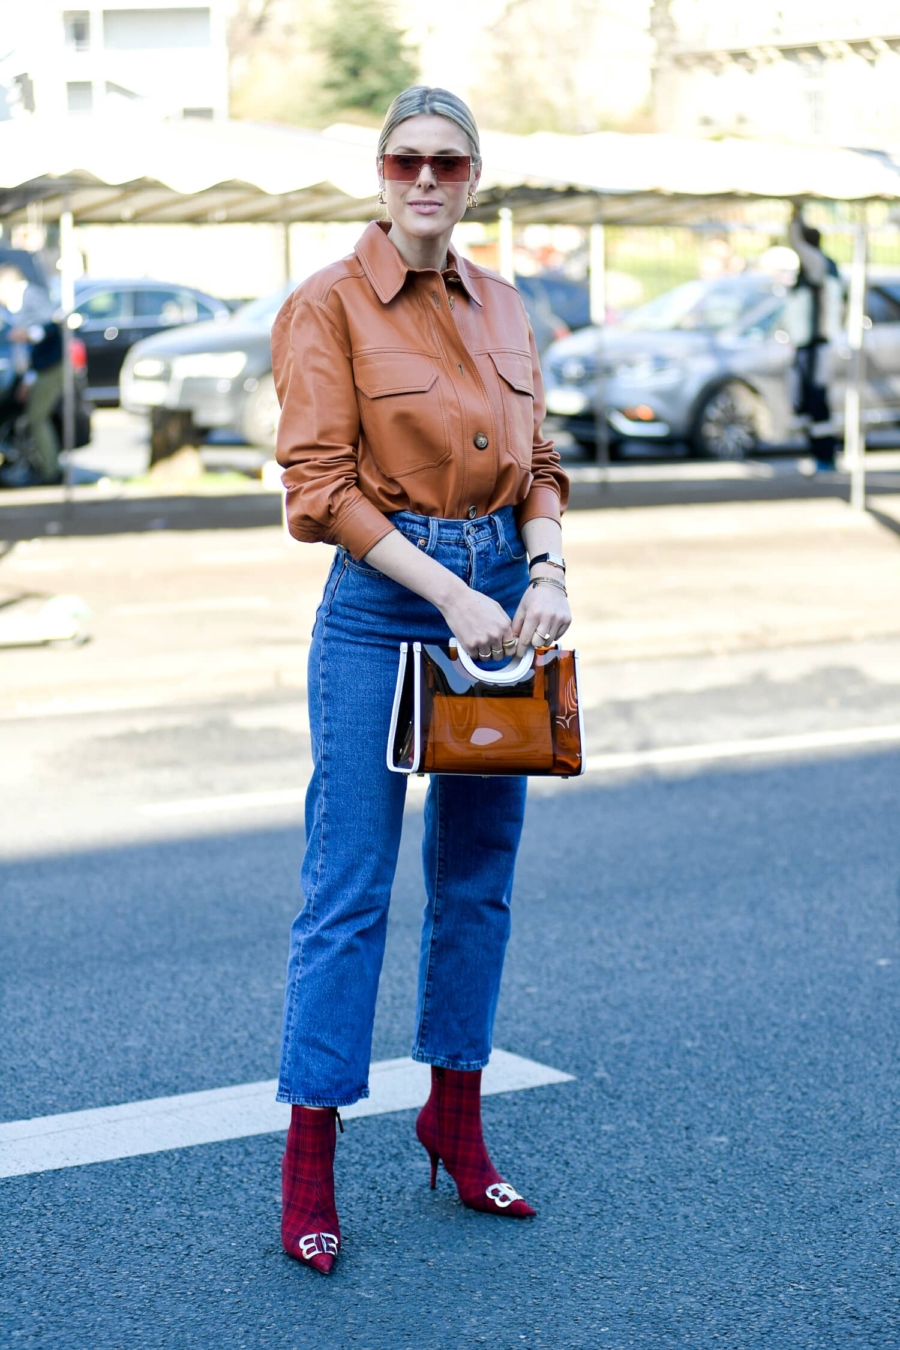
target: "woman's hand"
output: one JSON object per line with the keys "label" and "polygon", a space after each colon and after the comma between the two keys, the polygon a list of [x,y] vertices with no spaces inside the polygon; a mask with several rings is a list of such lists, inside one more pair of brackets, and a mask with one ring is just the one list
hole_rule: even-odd
{"label": "woman's hand", "polygon": [[515,648],[515,635],[508,616],[503,608],[491,598],[462,584],[440,608],[451,632],[471,656],[485,660],[490,659],[497,660],[511,656]]}
{"label": "woman's hand", "polygon": [[558,586],[543,584],[535,586],[529,584],[520,602],[512,622],[512,631],[517,640],[516,655],[523,656],[530,646],[548,646],[562,636],[571,624],[572,618],[567,596]]}

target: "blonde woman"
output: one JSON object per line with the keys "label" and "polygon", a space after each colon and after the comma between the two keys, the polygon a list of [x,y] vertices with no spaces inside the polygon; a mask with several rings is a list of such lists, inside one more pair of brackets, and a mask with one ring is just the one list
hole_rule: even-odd
{"label": "blonde woman", "polygon": [[[481,171],[478,130],[468,106],[446,90],[415,87],[398,96],[387,113],[377,150],[377,170],[388,221],[369,224],[352,255],[308,279],[287,300],[272,330],[273,365],[281,410],[277,455],[283,468],[290,530],[298,540],[334,543],[335,555],[314,626],[308,681],[313,771],[306,803],[306,847],[301,876],[305,905],[292,927],[278,1099],[293,1105],[283,1168],[282,1242],[288,1254],[327,1274],[341,1244],[332,1165],[339,1108],[366,1097],[373,1021],[407,780],[386,770],[386,749],[400,641],[446,642],[453,633],[473,656],[492,661],[556,641],[570,626],[560,526],[568,485],[551,442],[542,437],[543,395],[535,344],[520,297],[508,281],[463,261],[450,244],[453,228],[473,202]],[[425,898],[413,1058],[431,1066],[432,1091],[416,1122],[417,1135],[430,1157],[432,1187],[442,1160],[466,1206],[506,1217],[528,1217],[535,1212],[496,1171],[481,1136],[480,1078],[489,1055],[510,919],[511,890],[525,807],[525,778],[433,777],[427,794],[423,853]]]}

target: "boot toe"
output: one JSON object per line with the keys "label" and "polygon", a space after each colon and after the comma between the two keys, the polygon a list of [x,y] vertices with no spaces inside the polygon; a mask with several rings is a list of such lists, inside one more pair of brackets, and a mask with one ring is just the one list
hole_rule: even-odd
{"label": "boot toe", "polygon": [[326,1275],[330,1273],[334,1264],[334,1256],[330,1254],[320,1253],[308,1259],[307,1263],[316,1270]]}

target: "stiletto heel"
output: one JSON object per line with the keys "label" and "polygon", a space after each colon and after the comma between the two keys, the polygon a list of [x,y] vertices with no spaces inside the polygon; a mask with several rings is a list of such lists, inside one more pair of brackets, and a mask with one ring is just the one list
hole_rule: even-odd
{"label": "stiletto heel", "polygon": [[532,1217],[536,1212],[495,1169],[484,1143],[480,1112],[480,1071],[459,1071],[433,1067],[431,1092],[416,1121],[416,1135],[429,1155],[431,1166],[431,1189],[436,1187],[438,1165],[441,1161],[455,1183],[462,1203],[471,1209],[518,1218]]}

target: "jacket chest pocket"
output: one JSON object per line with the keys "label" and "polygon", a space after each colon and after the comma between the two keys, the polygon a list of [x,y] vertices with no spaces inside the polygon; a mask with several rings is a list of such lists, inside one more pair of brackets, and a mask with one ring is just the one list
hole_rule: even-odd
{"label": "jacket chest pocket", "polygon": [[450,449],[443,409],[439,373],[429,358],[413,353],[359,355],[353,362],[361,425],[370,451],[379,469],[394,479],[440,464],[450,455]]}
{"label": "jacket chest pocket", "polygon": [[499,391],[503,412],[507,444],[510,452],[523,467],[530,469],[534,436],[534,396],[533,377],[530,354],[511,351],[490,352],[498,378]]}

